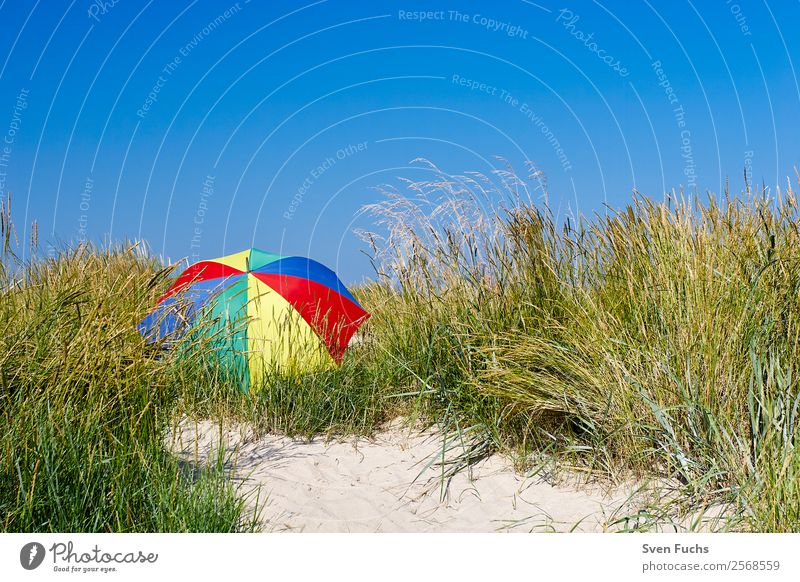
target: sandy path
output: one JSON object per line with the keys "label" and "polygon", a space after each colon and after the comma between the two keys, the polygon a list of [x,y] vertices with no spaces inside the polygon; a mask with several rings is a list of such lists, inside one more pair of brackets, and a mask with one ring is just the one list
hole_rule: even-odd
{"label": "sandy path", "polygon": [[630,490],[619,489],[609,493],[592,487],[575,488],[548,484],[540,478],[527,478],[516,473],[508,460],[495,454],[457,475],[442,489],[441,466],[434,461],[441,458],[442,437],[434,431],[416,432],[395,428],[370,439],[353,439],[346,442],[300,441],[274,435],[255,440],[242,427],[233,427],[221,433],[219,426],[208,421],[196,422],[184,421],[172,438],[172,449],[186,462],[203,464],[218,447],[221,435],[232,466],[232,477],[238,482],[241,493],[253,499],[258,492],[261,506],[260,519],[266,531],[344,532],[475,532],[508,531],[605,531],[622,526],[610,527],[616,509],[624,505]]}

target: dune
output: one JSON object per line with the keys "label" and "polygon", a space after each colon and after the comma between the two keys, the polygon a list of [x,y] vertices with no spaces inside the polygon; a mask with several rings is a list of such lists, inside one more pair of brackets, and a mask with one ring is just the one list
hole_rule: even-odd
{"label": "dune", "polygon": [[[241,425],[222,426],[212,421],[183,420],[170,435],[172,450],[186,463],[201,467],[218,454],[222,444],[230,476],[257,515],[263,531],[314,532],[595,532],[624,530],[633,524],[623,516],[635,514],[654,490],[638,482],[610,488],[584,483],[577,477],[553,482],[542,472],[532,475],[519,474],[510,460],[496,453],[451,476],[443,475],[442,459],[450,460],[461,451],[458,446],[443,446],[443,435],[434,429],[411,429],[395,423],[373,437],[327,441],[323,439],[303,440],[274,435],[255,437],[248,427]],[[655,529],[676,531],[673,524]],[[696,516],[685,519],[684,526],[695,520]]]}

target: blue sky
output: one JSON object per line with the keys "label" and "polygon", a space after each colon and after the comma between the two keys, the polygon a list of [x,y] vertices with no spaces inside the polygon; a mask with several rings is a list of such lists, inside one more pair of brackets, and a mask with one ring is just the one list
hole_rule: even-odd
{"label": "blue sky", "polygon": [[214,257],[252,246],[279,253],[310,256],[336,269],[348,284],[372,275],[355,228],[370,228],[370,219],[357,211],[378,198],[374,186],[430,177],[428,170],[409,163],[422,156],[449,173],[490,172],[505,157],[523,176],[528,159],[547,175],[551,204],[559,214],[577,210],[589,214],[628,203],[633,189],[657,198],[675,187],[719,192],[728,177],[733,190],[741,189],[745,167],[754,183],[784,187],[800,158],[800,88],[795,63],[800,64],[800,40],[790,24],[800,22],[800,3],[767,1],[661,2],[560,2],[511,0],[495,2],[260,2],[56,1],[0,0],[0,189],[11,194],[19,231],[36,219],[42,241],[53,244],[144,238],[155,252],[171,260]]}

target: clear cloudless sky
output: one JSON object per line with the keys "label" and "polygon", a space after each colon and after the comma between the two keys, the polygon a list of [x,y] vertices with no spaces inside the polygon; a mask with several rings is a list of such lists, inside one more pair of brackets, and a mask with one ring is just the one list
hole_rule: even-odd
{"label": "clear cloudless sky", "polygon": [[372,275],[365,245],[352,231],[370,228],[372,219],[358,210],[379,198],[375,186],[431,177],[430,171],[412,160],[425,157],[447,173],[490,172],[508,162],[524,177],[528,160],[546,174],[553,211],[590,214],[629,203],[633,189],[659,199],[672,188],[719,192],[729,178],[732,190],[741,190],[745,168],[753,183],[784,188],[800,159],[799,2],[774,0],[484,1],[290,1],[0,0],[0,190],[13,196],[13,214],[22,239],[36,219],[42,246],[143,238],[165,260],[212,258],[253,246],[286,255],[308,255],[334,268],[348,284]]}

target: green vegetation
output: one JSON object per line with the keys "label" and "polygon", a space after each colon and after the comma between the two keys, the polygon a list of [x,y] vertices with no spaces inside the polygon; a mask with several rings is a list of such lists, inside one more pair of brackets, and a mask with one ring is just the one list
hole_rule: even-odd
{"label": "green vegetation", "polygon": [[103,251],[86,248],[21,265],[12,254],[13,229],[7,211],[3,213],[3,252],[0,305],[0,530],[71,532],[234,531],[251,528],[242,502],[224,476],[225,458],[202,470],[181,463],[167,452],[162,443],[180,387],[208,377],[192,360],[177,363],[146,346],[134,327],[157,296],[169,273],[131,247],[121,247]]}
{"label": "green vegetation", "polygon": [[387,190],[385,201],[368,208],[383,235],[365,234],[375,252],[378,281],[353,290],[372,315],[339,369],[296,377],[274,376],[250,398],[202,357],[203,347],[182,359],[147,347],[134,327],[168,283],[168,272],[134,249],[80,250],[12,269],[6,259],[0,308],[2,374],[0,390],[0,514],[4,530],[231,530],[244,527],[243,507],[224,480],[224,459],[192,481],[163,447],[164,431],[182,415],[245,420],[257,429],[301,436],[368,433],[397,415],[439,423],[466,438],[465,464],[495,449],[515,456],[523,467],[538,458],[601,478],[649,477],[676,484],[671,495],[636,517],[641,528],[708,507],[724,508],[729,528],[758,531],[795,531],[800,523],[800,422],[800,387],[793,367],[800,354],[800,212],[792,187],[772,198],[763,192],[721,197],[670,196],[661,204],[637,195],[627,208],[586,219],[557,220],[547,208],[530,203],[523,182],[506,171],[490,180],[476,174],[408,184],[410,194]]}
{"label": "green vegetation", "polygon": [[[760,531],[793,531],[800,525],[800,450],[794,446],[800,434],[800,388],[793,367],[800,357],[800,223],[798,202],[791,187],[772,199],[764,192],[703,199],[672,195],[661,204],[637,195],[629,207],[587,221],[581,218],[558,225],[549,211],[524,202],[524,185],[512,174],[503,171],[501,192],[487,192],[488,179],[444,177],[410,185],[413,198],[390,190],[387,201],[371,208],[387,227],[388,237],[376,248],[390,282],[368,289],[364,300],[376,313],[370,329],[379,353],[398,359],[437,413],[457,411],[468,426],[479,426],[495,447],[530,455],[545,452],[559,464],[608,476],[654,476],[680,484],[675,496],[649,512],[654,520],[669,519],[683,511],[723,504],[730,527]],[[490,208],[490,200],[507,200],[501,208]]]}

